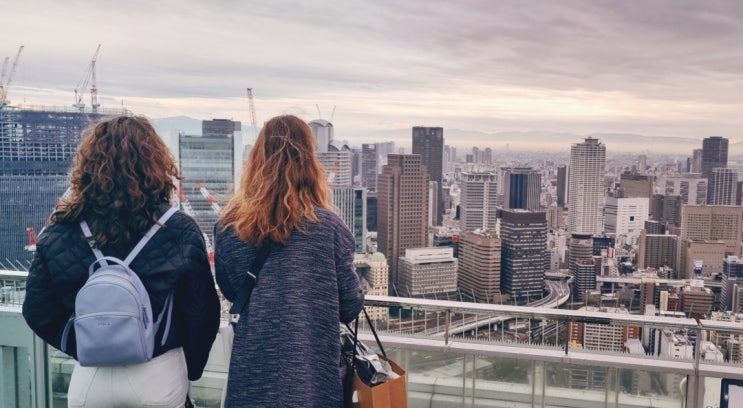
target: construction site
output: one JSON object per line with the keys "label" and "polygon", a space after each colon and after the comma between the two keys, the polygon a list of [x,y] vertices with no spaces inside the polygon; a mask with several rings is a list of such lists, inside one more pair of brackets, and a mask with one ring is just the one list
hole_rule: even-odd
{"label": "construction site", "polygon": [[82,79],[75,89],[71,106],[13,105],[9,97],[14,75],[24,48],[20,46],[11,64],[10,57],[4,58],[0,78],[0,213],[3,219],[0,223],[0,269],[27,269],[35,247],[36,231],[41,231],[52,210],[69,185],[68,173],[82,134],[89,125],[104,117],[123,113],[122,109],[102,109],[98,101],[95,73],[95,63],[100,49],[99,45]]}

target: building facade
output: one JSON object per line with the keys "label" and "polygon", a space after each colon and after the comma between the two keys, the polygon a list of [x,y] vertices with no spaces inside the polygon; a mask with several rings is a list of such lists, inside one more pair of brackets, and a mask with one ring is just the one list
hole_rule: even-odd
{"label": "building facade", "polygon": [[498,211],[496,204],[497,196],[497,178],[495,173],[491,172],[465,172],[461,174],[460,189],[460,228],[464,231],[472,231],[478,229],[487,230],[491,230],[495,229],[497,221]]}
{"label": "building facade", "polygon": [[420,155],[408,155],[390,154],[387,159],[389,164],[383,166],[382,171],[378,178],[377,217],[377,233],[378,251],[384,254],[390,266],[390,292],[392,295],[398,282],[398,261],[408,248],[420,248],[426,246],[427,241],[428,172],[422,164]]}
{"label": "building facade", "polygon": [[603,228],[604,179],[606,156],[606,148],[599,140],[589,137],[582,143],[571,145],[570,163],[568,179],[568,197],[569,221],[568,230],[571,232],[601,235]]}
{"label": "building facade", "polygon": [[501,210],[500,214],[501,222],[502,258],[501,263],[501,291],[519,299],[533,300],[542,298],[544,290],[545,264],[547,252],[547,226],[545,212],[530,212],[523,210]]}
{"label": "building facade", "polygon": [[32,228],[36,234],[40,233],[55,206],[69,186],[69,171],[79,143],[90,125],[102,119],[123,112],[98,109],[98,113],[84,112],[74,108],[40,108],[32,107],[20,109],[5,105],[0,111],[0,263],[8,269],[27,269],[33,253],[25,249],[29,242],[27,229]]}
{"label": "building facade", "polygon": [[493,302],[500,293],[501,275],[501,239],[492,232],[479,230],[471,232],[462,232],[459,237],[459,252],[458,287],[465,296],[470,297],[476,302]]}
{"label": "building facade", "polygon": [[444,211],[442,194],[443,164],[444,136],[442,127],[413,127],[412,132],[412,153],[421,155],[422,164],[426,167],[428,172],[430,181],[434,181],[438,183],[436,199],[437,205],[437,211],[435,215],[435,225],[441,225]]}
{"label": "building facade", "polygon": [[449,247],[429,247],[425,248],[407,248],[404,255],[399,261],[398,283],[398,296],[415,297],[438,294],[445,294],[457,291],[457,281],[458,259],[453,256],[453,249]]}

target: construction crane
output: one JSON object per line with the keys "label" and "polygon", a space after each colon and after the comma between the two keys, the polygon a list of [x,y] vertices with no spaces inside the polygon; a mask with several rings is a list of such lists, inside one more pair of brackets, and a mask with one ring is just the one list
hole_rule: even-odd
{"label": "construction crane", "polygon": [[29,227],[25,230],[27,230],[28,240],[28,245],[24,246],[24,249],[28,251],[32,251],[32,252],[36,250],[36,246],[38,242],[38,239],[35,233],[35,231],[33,227]]}
{"label": "construction crane", "polygon": [[2,72],[1,70],[0,77],[0,83],[1,85],[4,81],[6,75],[8,63],[9,63],[9,57],[5,57],[3,63]]}
{"label": "construction crane", "polygon": [[101,46],[99,43],[97,48],[83,78],[80,81],[75,89],[75,102],[73,106],[84,112],[85,105],[83,101],[85,92],[89,82],[92,80],[90,92],[91,94],[91,106],[92,112],[97,112],[100,105],[98,102],[97,96],[98,90],[96,84],[96,74],[95,67],[97,59]]}
{"label": "construction crane", "polygon": [[3,81],[7,65],[9,60],[6,56],[3,66],[3,74],[0,78],[0,108],[2,108],[10,103],[7,99],[7,93],[10,86],[12,82],[15,71],[17,67],[20,56],[25,46],[21,45],[16,55],[13,63],[7,76],[4,83]]}
{"label": "construction crane", "polygon": [[339,167],[340,163],[337,159],[332,168],[330,173],[328,174],[327,181],[330,186],[333,187],[333,183],[334,181],[335,175]]}
{"label": "construction crane", "polygon": [[195,180],[195,183],[198,187],[202,195],[209,203],[212,209],[214,210],[215,214],[219,216],[221,212],[221,208],[214,198],[204,186],[202,182],[198,180]]}
{"label": "construction crane", "polygon": [[251,124],[253,128],[257,130],[257,121],[255,108],[252,90],[252,88],[248,87],[247,90],[247,94],[249,102],[249,106],[251,118]]}
{"label": "construction crane", "polygon": [[[186,197],[181,185],[178,185],[178,195],[181,207],[188,215],[195,219],[197,218],[194,210],[190,203]],[[205,243],[210,263],[213,265],[214,261],[214,250],[211,241],[206,233],[207,232],[202,231],[202,233]]]}

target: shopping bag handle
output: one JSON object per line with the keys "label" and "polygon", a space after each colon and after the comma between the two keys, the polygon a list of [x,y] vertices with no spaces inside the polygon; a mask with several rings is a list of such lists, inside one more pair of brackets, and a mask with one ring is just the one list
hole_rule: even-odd
{"label": "shopping bag handle", "polygon": [[[354,328],[352,331],[350,325],[346,323],[348,330],[353,333],[354,341],[353,353],[352,358],[352,369],[355,369],[355,358],[357,354],[358,336],[358,326],[359,318],[357,317],[354,321]],[[386,353],[382,344],[367,312],[364,306],[362,310],[366,320],[375,338],[377,344],[382,354],[385,358],[387,357]]]}

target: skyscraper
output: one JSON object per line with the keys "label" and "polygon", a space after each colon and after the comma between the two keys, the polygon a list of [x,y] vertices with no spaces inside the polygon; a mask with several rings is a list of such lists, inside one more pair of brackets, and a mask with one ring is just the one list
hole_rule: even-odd
{"label": "skyscraper", "polygon": [[666,195],[677,195],[681,197],[682,204],[702,205],[708,203],[707,199],[708,195],[708,179],[703,177],[698,173],[681,173],[683,174],[663,177],[659,186]]}
{"label": "skyscraper", "polygon": [[361,175],[361,185],[371,191],[376,191],[377,175],[378,152],[376,144],[362,144]]}
{"label": "skyscraper", "polygon": [[579,301],[584,300],[587,291],[596,290],[596,277],[601,266],[595,264],[593,257],[593,240],[591,234],[581,234],[573,233],[568,241],[568,252],[567,261],[570,272],[574,278],[574,282],[572,286],[574,300]]}
{"label": "skyscraper", "polygon": [[346,144],[339,142],[334,139],[334,128],[332,123],[319,119],[308,123],[316,140],[316,153],[318,158],[329,177],[333,187],[344,188],[350,188],[353,184],[353,154],[350,148]]}
{"label": "skyscraper", "polygon": [[702,177],[709,179],[714,168],[722,168],[727,167],[728,155],[728,139],[718,136],[711,136],[703,140],[702,151],[702,158],[701,169]]}
{"label": "skyscraper", "polygon": [[596,139],[588,137],[583,143],[573,144],[571,148],[568,182],[569,231],[573,232],[600,235],[603,228],[603,219],[602,215],[604,195],[604,178],[606,155],[606,147]]}
{"label": "skyscraper", "polygon": [[738,181],[738,174],[737,170],[730,168],[713,168],[709,182],[709,191],[710,191],[708,204],[715,205],[736,205],[736,197]]}
{"label": "skyscraper", "polygon": [[502,169],[504,184],[503,188],[504,196],[503,202],[506,209],[522,209],[530,211],[539,211],[540,207],[541,185],[541,173],[537,170],[530,168],[520,168],[506,168]]}
{"label": "skyscraper", "polygon": [[476,302],[494,302],[496,295],[500,295],[501,269],[501,239],[493,234],[486,231],[476,231],[474,232],[463,232],[459,239],[459,254],[458,287],[465,296],[470,297]]}
{"label": "skyscraper", "polygon": [[561,165],[557,167],[557,180],[556,185],[557,193],[557,206],[563,208],[565,207],[566,203],[566,196],[567,174],[567,169],[565,165]]}
{"label": "skyscraper", "polygon": [[236,167],[241,167],[242,157],[242,141],[240,129],[240,122],[217,120],[214,126],[215,121],[202,121],[202,132],[205,131],[211,136],[178,134],[177,149],[172,149],[185,179],[181,181],[181,189],[194,211],[194,217],[204,233],[213,241],[213,227],[219,216],[209,201],[202,195],[201,185],[207,190],[218,205],[225,206],[234,193],[236,176],[237,172]]}
{"label": "skyscraper", "polygon": [[389,164],[383,166],[382,171],[378,178],[377,220],[378,224],[378,251],[385,255],[390,265],[390,293],[394,294],[398,280],[398,263],[399,259],[407,248],[420,248],[426,246],[427,239],[428,172],[421,162],[421,156],[416,154],[408,155],[390,154],[387,159]]}
{"label": "skyscraper", "polygon": [[541,298],[544,290],[545,262],[547,251],[547,228],[545,212],[532,212],[516,209],[499,211],[501,219],[502,258],[501,263],[501,291],[520,299],[532,300]]}
{"label": "skyscraper", "polygon": [[356,253],[363,253],[367,252],[366,243],[367,223],[366,219],[367,215],[367,190],[362,187],[350,187],[346,188],[333,188],[332,193],[332,202],[336,209],[339,215],[344,221],[354,236],[356,244]]}
{"label": "skyscraper", "polygon": [[497,189],[496,174],[491,172],[465,172],[461,174],[460,189],[460,228],[466,231],[470,231],[478,229],[489,230],[495,229],[497,221],[497,209],[496,205]]}
{"label": "skyscraper", "polygon": [[413,127],[412,132],[412,153],[421,155],[422,163],[427,168],[430,181],[435,181],[438,183],[437,199],[437,212],[434,218],[437,225],[441,225],[444,209],[442,195],[443,163],[443,151],[444,145],[443,128],[439,127]]}

